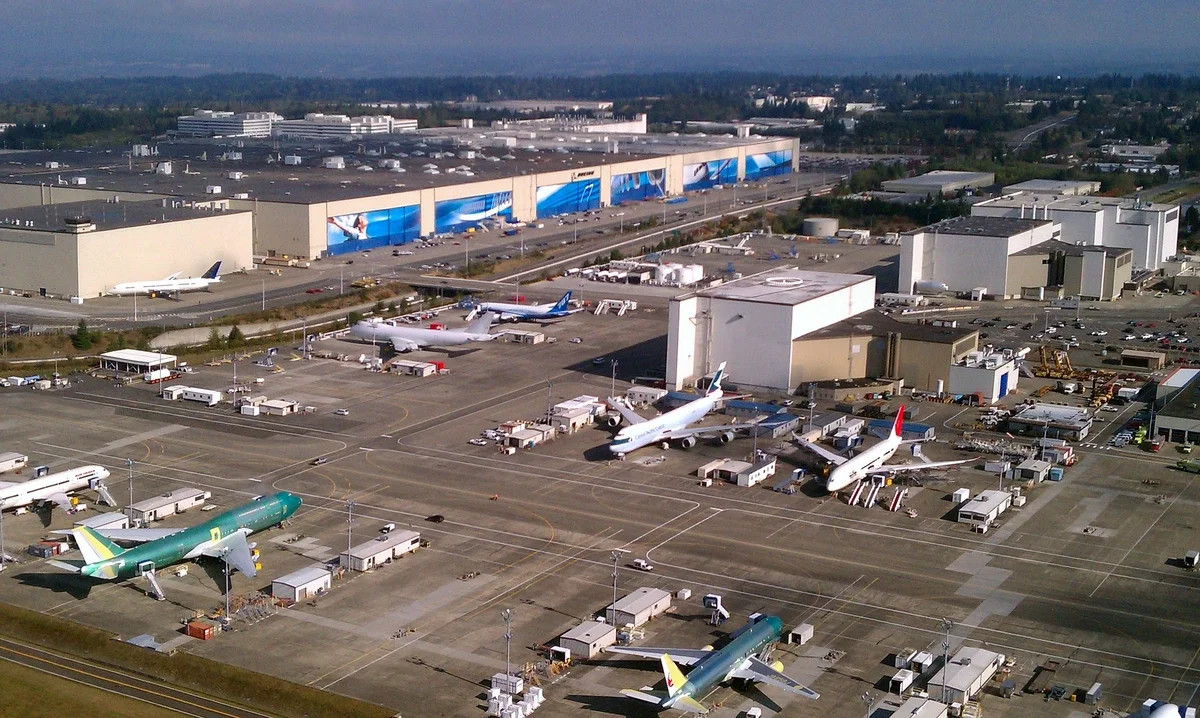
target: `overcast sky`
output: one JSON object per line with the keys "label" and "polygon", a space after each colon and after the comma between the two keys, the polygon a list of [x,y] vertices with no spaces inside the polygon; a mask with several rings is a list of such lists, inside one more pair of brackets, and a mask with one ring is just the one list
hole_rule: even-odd
{"label": "overcast sky", "polygon": [[72,77],[258,71],[295,75],[376,76],[439,74],[536,74],[748,69],[790,72],[894,72],[975,70],[1060,73],[1200,71],[1200,7],[1196,0],[1054,0],[883,0],[876,2],[849,0],[252,0],[4,0],[5,22],[0,24],[0,73],[10,76]]}

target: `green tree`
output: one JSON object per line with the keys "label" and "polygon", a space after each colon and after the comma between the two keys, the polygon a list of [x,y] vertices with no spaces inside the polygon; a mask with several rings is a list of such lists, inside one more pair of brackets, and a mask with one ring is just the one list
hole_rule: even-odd
{"label": "green tree", "polygon": [[363,320],[363,316],[360,312],[356,311],[350,311],[347,316],[347,324],[352,326]]}
{"label": "green tree", "polygon": [[224,342],[219,331],[216,327],[211,328],[209,337],[206,347],[211,350],[217,350],[224,347]]}
{"label": "green tree", "polygon": [[79,350],[87,350],[91,348],[93,344],[93,336],[87,325],[86,320],[81,319],[76,331],[71,336],[71,342],[74,347]]}
{"label": "green tree", "polygon": [[239,326],[235,324],[231,329],[227,337],[227,345],[230,347],[239,347],[245,344],[246,339]]}

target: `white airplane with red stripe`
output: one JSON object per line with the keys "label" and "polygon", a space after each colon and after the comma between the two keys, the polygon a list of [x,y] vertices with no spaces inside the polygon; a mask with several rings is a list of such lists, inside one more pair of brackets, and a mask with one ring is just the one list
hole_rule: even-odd
{"label": "white airplane with red stripe", "polygon": [[831,451],[820,445],[795,436],[797,443],[830,462],[832,468],[829,472],[826,485],[827,490],[832,493],[853,485],[862,480],[875,475],[917,471],[966,464],[976,459],[934,462],[917,462],[901,464],[885,465],[903,443],[919,443],[902,440],[902,430],[905,407],[901,406],[891,430],[886,438],[852,457],[847,457]]}

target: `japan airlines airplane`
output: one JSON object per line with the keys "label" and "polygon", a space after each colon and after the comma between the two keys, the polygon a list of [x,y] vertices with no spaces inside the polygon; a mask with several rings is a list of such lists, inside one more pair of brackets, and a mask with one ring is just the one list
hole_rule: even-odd
{"label": "japan airlines airplane", "polygon": [[220,281],[219,272],[221,263],[219,260],[200,277],[180,279],[179,272],[161,280],[132,282],[123,283],[115,285],[108,292],[113,295],[122,296],[140,294],[177,294],[182,292],[202,290]]}
{"label": "japan airlines airplane", "polygon": [[41,502],[53,502],[67,511],[73,508],[68,494],[85,489],[93,489],[98,491],[101,501],[109,505],[116,505],[104,486],[103,481],[111,475],[107,469],[96,465],[90,465],[44,476],[23,482],[0,482],[0,510],[10,510]]}
{"label": "japan airlines airplane", "polygon": [[396,351],[401,353],[429,347],[455,346],[475,342],[490,341],[498,338],[488,332],[496,316],[490,312],[470,322],[463,330],[442,330],[393,325],[377,321],[362,321],[356,324],[350,329],[350,333],[357,337],[368,340],[374,343],[378,341],[390,342]]}
{"label": "japan airlines airplane", "polygon": [[[734,438],[735,432],[752,427],[754,423],[697,427],[687,427],[709,414],[724,395],[721,386],[725,373],[726,364],[722,361],[704,396],[650,420],[643,418],[617,398],[609,398],[608,405],[619,413],[630,425],[620,430],[608,446],[610,452],[619,457],[637,449],[653,444],[677,441],[681,448],[689,449],[696,445],[696,436],[711,436],[726,444]],[[610,419],[610,426],[616,426],[619,421]]]}
{"label": "japan airlines airplane", "polygon": [[572,291],[567,291],[557,302],[533,305],[492,302],[484,302],[479,304],[473,312],[472,317],[479,312],[494,312],[500,321],[517,321],[558,319],[583,310],[581,309],[570,309],[569,304],[572,295]]}
{"label": "japan airlines airplane", "polygon": [[[733,634],[731,642],[716,652],[710,647],[703,649],[643,648],[607,648],[607,652],[649,658],[658,658],[662,663],[667,691],[622,689],[622,695],[656,705],[661,709],[672,709],[701,714],[709,712],[697,699],[711,692],[718,684],[737,679],[770,684],[815,700],[820,695],[783,674],[781,662],[768,663],[770,649],[780,638],[783,628],[782,620],[775,616],[762,616]],[[678,665],[695,666],[685,677]]]}
{"label": "japan airlines airplane", "polygon": [[902,427],[905,408],[901,406],[889,435],[882,441],[849,458],[795,435],[795,439],[798,444],[829,461],[832,467],[828,474],[826,488],[831,494],[871,476],[893,473],[920,471],[969,463],[975,459],[935,462],[923,462],[889,465],[884,465],[895,453],[902,443],[915,443],[902,440]]}

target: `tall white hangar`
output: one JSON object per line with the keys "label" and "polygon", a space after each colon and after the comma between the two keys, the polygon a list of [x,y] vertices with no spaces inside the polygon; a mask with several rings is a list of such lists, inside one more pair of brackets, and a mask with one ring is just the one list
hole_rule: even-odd
{"label": "tall white hangar", "polygon": [[765,272],[674,298],[670,304],[667,370],[667,384],[681,388],[712,372],[722,362],[727,362],[730,376],[738,385],[790,390],[802,370],[793,363],[793,341],[810,333],[871,309],[875,299],[875,278],[871,276],[814,272],[788,267],[780,267]]}

